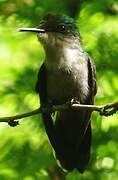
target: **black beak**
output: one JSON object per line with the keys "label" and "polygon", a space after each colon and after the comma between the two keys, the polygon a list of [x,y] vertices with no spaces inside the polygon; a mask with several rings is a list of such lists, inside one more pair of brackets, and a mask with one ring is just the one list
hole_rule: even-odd
{"label": "black beak", "polygon": [[45,30],[44,29],[34,28],[19,28],[18,30],[19,32],[23,32],[27,31],[31,32],[44,33],[45,33]]}

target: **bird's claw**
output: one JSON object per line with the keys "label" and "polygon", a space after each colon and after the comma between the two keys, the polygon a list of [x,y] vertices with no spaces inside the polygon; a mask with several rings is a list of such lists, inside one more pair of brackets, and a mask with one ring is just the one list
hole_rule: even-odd
{"label": "bird's claw", "polygon": [[50,103],[48,103],[41,105],[42,112],[45,114],[51,114],[55,112],[52,110],[52,108],[53,104],[49,102]]}
{"label": "bird's claw", "polygon": [[73,98],[68,102],[66,103],[70,106],[68,107],[72,107],[73,104],[80,104],[80,101],[78,101],[78,98]]}

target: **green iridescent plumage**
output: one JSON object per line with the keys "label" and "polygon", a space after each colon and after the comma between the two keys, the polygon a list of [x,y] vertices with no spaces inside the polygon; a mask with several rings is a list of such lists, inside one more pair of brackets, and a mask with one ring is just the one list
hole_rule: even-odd
{"label": "green iridescent plumage", "polygon": [[[50,13],[46,15],[41,23],[42,24],[43,24],[44,27],[45,25],[45,30],[51,32],[55,32],[62,33],[66,35],[66,34],[77,36],[75,37],[79,36],[79,32],[77,26],[75,24],[74,20],[71,18],[65,15],[56,14],[56,15]],[[41,25],[40,26],[41,29]]]}

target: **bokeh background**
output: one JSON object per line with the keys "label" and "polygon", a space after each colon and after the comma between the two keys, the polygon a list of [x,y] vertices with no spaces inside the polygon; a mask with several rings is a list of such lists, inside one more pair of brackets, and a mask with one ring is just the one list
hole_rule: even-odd
{"label": "bokeh background", "polygon": [[[34,89],[38,70],[45,56],[43,48],[37,40],[36,34],[30,33],[21,33],[17,32],[17,28],[22,27],[33,27],[37,26],[44,15],[48,12],[64,13],[69,15],[75,19],[83,39],[83,43],[86,50],[93,58],[95,62],[97,71],[98,92],[96,99],[96,104],[105,104],[116,101],[118,100],[118,0],[112,0],[48,0],[0,0],[0,117],[13,115],[29,111],[38,107],[39,107],[38,95],[35,94]],[[83,175],[76,171],[66,174],[62,173],[60,169],[59,169],[53,156],[52,149],[47,139],[41,119],[39,115],[28,118],[21,121],[19,126],[13,128],[4,123],[0,123],[0,180],[54,180],[61,180],[65,179],[70,180],[93,180],[97,179],[102,180],[118,180],[118,114],[108,117],[102,117],[97,113],[94,112],[92,120],[93,136],[91,160],[87,169]]]}

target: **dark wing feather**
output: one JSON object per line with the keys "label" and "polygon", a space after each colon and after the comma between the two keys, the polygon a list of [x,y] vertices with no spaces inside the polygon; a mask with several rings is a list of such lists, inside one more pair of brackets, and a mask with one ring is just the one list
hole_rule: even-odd
{"label": "dark wing feather", "polygon": [[97,92],[96,76],[96,70],[95,65],[92,60],[90,56],[88,54],[88,82],[90,89],[91,92],[90,97],[93,102],[94,102],[94,99],[93,99]]}
{"label": "dark wing feather", "polygon": [[47,90],[46,86],[46,82],[47,78],[45,65],[44,62],[39,70],[37,80],[35,87],[36,94],[37,92],[40,96],[41,105],[42,104],[48,103],[47,102],[47,92],[46,88]]}
{"label": "dark wing feather", "polygon": [[[40,98],[41,106],[46,107],[44,106],[48,106],[47,90],[46,84],[47,80],[47,74],[45,66],[45,64],[42,64],[41,68],[39,69],[38,76],[35,88],[35,90],[40,96]],[[51,113],[49,112],[47,113],[42,113],[42,116],[46,132],[50,141],[52,145],[56,152],[57,149],[59,149],[58,145],[57,141],[58,143],[57,139],[55,129],[51,115]]]}

